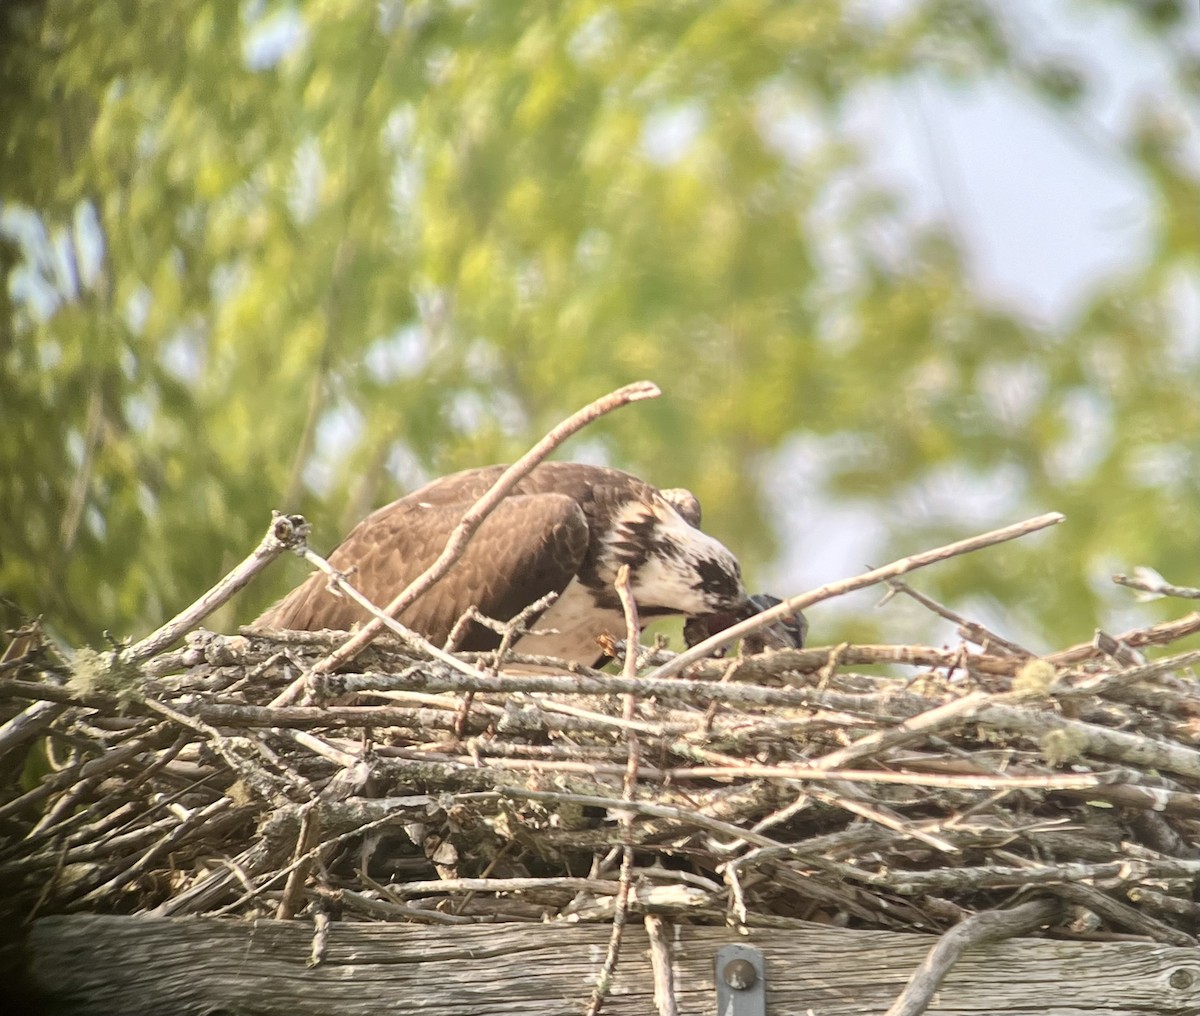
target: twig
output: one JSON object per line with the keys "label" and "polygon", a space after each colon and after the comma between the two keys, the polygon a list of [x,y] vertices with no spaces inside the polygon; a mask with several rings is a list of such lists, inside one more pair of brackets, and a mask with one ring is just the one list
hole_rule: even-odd
{"label": "twig", "polygon": [[[767,677],[774,679],[790,671],[809,673],[836,671],[839,667],[881,664],[890,664],[928,668],[952,668],[965,665],[969,673],[1010,678],[1026,663],[1024,658],[977,653],[964,654],[958,649],[950,650],[920,645],[895,645],[842,644],[836,647],[815,646],[802,649],[785,649],[737,659],[739,680],[754,682]],[[728,660],[707,659],[694,665],[693,673],[711,680],[724,674],[730,665]]]}
{"label": "twig", "polygon": [[1175,670],[1200,664],[1200,650],[1191,650],[1168,657],[1159,658],[1150,663],[1133,665],[1117,670],[1083,674],[1072,672],[1061,675],[1048,690],[1049,695],[1068,697],[1078,695],[1102,695],[1114,689],[1124,689],[1135,683]]}
{"label": "twig", "polygon": [[877,874],[854,868],[847,871],[849,878],[907,896],[956,888],[1001,888],[1040,885],[1068,884],[1113,879],[1129,883],[1167,878],[1195,879],[1200,873],[1200,861],[1171,858],[1152,860],[1124,858],[1100,863],[1065,862],[1058,864],[1027,863],[1023,865],[947,868],[926,871],[889,869]]}
{"label": "twig", "polygon": [[[483,672],[452,654],[441,649],[384,612],[350,583],[344,574],[333,568],[326,559],[306,547],[300,553],[308,562],[328,575],[333,585],[374,617],[374,622],[390,630],[412,648],[470,677],[483,676]],[[286,705],[293,701],[298,693],[307,686],[318,673],[320,662],[309,671],[300,675],[269,703],[272,707]]]}
{"label": "twig", "polygon": [[[656,397],[662,392],[648,380],[625,386],[598,399],[558,424],[524,455],[504,471],[488,491],[469,508],[451,534],[441,554],[426,570],[395,596],[383,611],[394,618],[442,578],[461,555],[476,531],[490,512],[502,501],[519,481],[569,437],[601,416],[630,403]],[[313,674],[330,673],[355,657],[382,629],[382,622],[376,617],[314,667]]]}
{"label": "twig", "polygon": [[654,1003],[658,1016],[677,1016],[679,1012],[675,995],[671,946],[667,936],[667,926],[662,917],[647,913],[642,920],[650,943],[650,955],[653,981]]}
{"label": "twig", "polygon": [[1200,777],[1200,751],[1176,743],[1159,741],[1147,736],[1060,717],[1048,711],[997,704],[990,704],[981,708],[975,717],[976,721],[992,728],[1019,732],[1043,737],[1052,733],[1065,735],[1070,739],[1072,753],[1080,755],[1090,755],[1131,765],[1177,773],[1194,779]]}
{"label": "twig", "polygon": [[309,956],[305,965],[308,969],[314,968],[322,964],[327,954],[331,921],[327,908],[328,900],[322,897],[318,897],[313,902],[313,937]]}
{"label": "twig", "polygon": [[[711,700],[745,708],[755,706],[808,707],[827,698],[832,701],[837,697],[803,688],[781,688],[747,684],[658,678],[651,675],[633,678],[604,674],[585,673],[566,675],[530,674],[464,675],[460,672],[414,669],[404,675],[403,689],[436,692],[460,692],[468,690],[508,695],[519,692],[599,696],[631,693],[641,697],[655,697],[662,700],[707,705]],[[900,694],[862,696],[857,706],[875,712],[884,701],[901,708],[905,701]],[[914,695],[909,697],[914,704],[913,713],[933,706],[932,702]],[[368,674],[379,681],[373,688],[385,689],[390,676]]]}
{"label": "twig", "polygon": [[[626,651],[623,666],[623,676],[629,679],[635,678],[637,674],[638,641],[640,636],[640,627],[637,606],[632,594],[630,570],[628,565],[623,564],[619,569],[614,584],[622,605],[626,624]],[[635,702],[635,696],[628,693],[625,697],[623,718],[627,721],[632,721]],[[636,739],[628,742],[632,750],[636,749]],[[636,755],[631,757],[636,761]]]}
{"label": "twig", "polygon": [[343,769],[352,767],[361,760],[358,754],[337,749],[323,740],[305,731],[295,731],[282,728],[274,728],[273,732],[289,738],[318,756],[325,758]]}
{"label": "twig", "polygon": [[1179,815],[1200,819],[1200,795],[1131,784],[1131,783],[1103,785],[1088,789],[1067,788],[1062,791],[1068,797],[1108,801],[1121,807],[1156,815]]}
{"label": "twig", "polygon": [[558,892],[586,892],[598,895],[615,896],[620,892],[620,884],[617,880],[566,876],[562,877],[549,877],[467,878],[420,880],[392,884],[384,887],[401,898],[424,895],[471,893],[524,894],[539,890],[552,890]]}
{"label": "twig", "polygon": [[222,856],[216,859],[223,868],[205,875],[177,895],[144,912],[151,916],[175,916],[206,910],[222,898],[227,887],[233,882],[239,883],[249,892],[254,892],[249,879],[259,876],[270,863],[272,859],[266,843],[261,839],[231,858]]}
{"label": "twig", "polygon": [[[618,816],[623,842],[618,892],[615,903],[612,928],[605,958],[587,1009],[588,1016],[598,1016],[609,991],[618,961],[623,931],[627,921],[634,855],[633,816],[624,811]],[[614,584],[622,605],[626,623],[626,642],[623,675],[630,679],[636,677],[640,628],[636,604],[632,594],[629,565],[623,564],[619,569]],[[627,761],[623,787],[624,797],[630,801],[635,798],[638,775],[639,749],[637,735],[630,725],[626,729]],[[622,719],[629,725],[634,719],[636,698],[633,693],[626,693],[623,698]]]}
{"label": "twig", "polygon": [[16,798],[0,805],[0,821],[5,820],[67,787],[74,786],[85,781],[98,781],[100,777],[135,759],[146,751],[146,743],[163,728],[157,727],[139,740],[115,747],[101,755],[64,770],[51,777],[44,778],[42,783]]}
{"label": "twig", "polygon": [[[1177,619],[1142,629],[1135,629],[1117,636],[1117,640],[1132,648],[1168,644],[1200,631],[1200,610]],[[1057,667],[1069,665],[1093,658],[1097,655],[1097,649],[1093,641],[1076,645],[1048,655],[1043,658]]]}
{"label": "twig", "polygon": [[[452,729],[455,721],[445,714],[455,712],[458,704],[449,698],[407,692],[406,698],[413,700],[425,699],[429,708],[412,709],[387,705],[363,706],[293,706],[277,708],[236,704],[197,704],[190,707],[190,715],[213,726],[236,728],[278,728],[293,740],[342,766],[355,760],[348,752],[343,757],[302,736],[305,730],[326,727],[361,728]],[[606,733],[628,727],[652,737],[678,737],[698,733],[699,721],[692,713],[670,712],[658,723],[639,721],[627,724],[620,718],[551,701],[529,699],[530,708],[507,714],[502,706],[477,701],[472,716],[483,715],[477,726],[482,729],[501,717],[508,733],[559,731]],[[792,721],[742,715],[718,723],[713,732],[713,737],[758,737],[777,740],[852,722],[850,716],[822,723],[820,712],[814,718],[804,717]],[[671,743],[672,750],[694,752],[694,746]]]}
{"label": "twig", "polygon": [[1144,886],[1133,886],[1127,892],[1128,898],[1134,903],[1166,913],[1186,917],[1193,927],[1200,925],[1200,905],[1191,900],[1172,896]]}
{"label": "twig", "polygon": [[320,825],[319,802],[315,799],[302,806],[303,810],[300,827],[297,833],[294,860],[298,862],[289,875],[275,914],[277,920],[289,920],[297,913],[303,892],[305,882],[316,856],[310,858],[308,854],[318,842],[320,835]]}
{"label": "twig", "polygon": [[[847,784],[840,793],[830,789],[812,788],[809,792],[813,798],[823,803],[837,807],[898,833],[903,837],[915,839],[942,853],[953,854],[958,852],[958,848],[945,838],[928,832],[919,825],[905,820],[888,809],[872,805],[861,799],[864,795],[851,785]],[[836,787],[838,781],[830,786]]]}
{"label": "twig", "polygon": [[[659,736],[665,733],[666,729],[662,723],[654,723],[638,720],[628,720],[570,704],[553,700],[537,699],[523,694],[522,699],[543,713],[556,713],[588,721],[596,729],[631,730],[653,736]],[[694,723],[688,723],[686,728],[689,732],[695,728]]]}
{"label": "twig", "polygon": [[32,704],[0,726],[0,759],[15,748],[22,747],[30,741],[40,737],[66,709],[67,705],[42,700]]}
{"label": "twig", "polygon": [[845,594],[953,557],[972,552],[1033,533],[1066,520],[1061,513],[1051,512],[999,529],[906,557],[854,577],[826,585],[808,593],[797,595],[709,637],[653,671],[647,677],[659,679],[675,674],[739,638],[821,601]]}
{"label": "twig", "polygon": [[171,850],[187,836],[206,823],[214,816],[228,809],[234,803],[227,797],[223,797],[192,813],[182,822],[158,841],[134,863],[101,885],[97,886],[72,904],[72,909],[96,904],[108,897],[115,891],[150,869],[152,865]]}
{"label": "twig", "polygon": [[887,582],[890,595],[897,591],[903,593],[941,617],[957,625],[961,633],[986,651],[989,647],[997,647],[1006,654],[1026,658],[1036,655],[1023,647],[991,631],[981,624],[968,619],[900,580],[892,579]]}
{"label": "twig", "polygon": [[2,630],[0,634],[9,636],[10,640],[0,653],[0,674],[20,668],[35,661],[47,644],[40,618],[34,618],[14,630]]}
{"label": "twig", "polygon": [[[214,911],[214,916],[223,916],[233,912],[262,895],[281,878],[285,878],[302,865],[308,864],[326,850],[342,844],[349,840],[392,823],[403,821],[405,817],[402,813],[391,812],[375,820],[358,826],[350,831],[321,842],[295,859],[285,867],[264,877],[264,881],[259,885],[245,892],[232,902]],[[162,909],[164,913],[177,912],[168,905]]]}
{"label": "twig", "polygon": [[[531,618],[536,618],[557,600],[559,592],[555,589],[524,608],[508,622],[496,625],[501,635],[501,641],[495,652],[494,664],[489,668],[491,673],[499,672],[516,639],[526,631]],[[461,739],[465,736],[467,721],[474,699],[474,692],[467,692],[463,697],[457,711],[453,730],[456,738]],[[482,617],[474,606],[463,617],[473,614],[477,617]],[[448,646],[453,644],[455,635],[453,631],[447,641]]]}
{"label": "twig", "polygon": [[[728,767],[700,766],[682,767],[664,771],[664,778],[671,783],[694,779],[699,780],[726,777],[781,779],[821,782],[834,780],[852,783],[875,783],[933,787],[968,790],[1003,790],[1028,789],[1057,790],[1089,790],[1106,784],[1110,774],[1098,773],[1072,773],[1031,776],[987,775],[941,775],[880,770],[829,770],[800,765],[763,765],[747,764]],[[1118,770],[1110,776],[1118,780],[1125,774]]]}
{"label": "twig", "polygon": [[[227,738],[212,726],[154,699],[146,699],[145,704],[148,708],[187,728],[191,729],[204,736],[212,748],[249,787],[253,788],[266,800],[287,801],[285,789],[290,781],[284,779],[240,756],[236,750],[236,743],[247,743],[271,766],[278,768],[275,761],[261,742],[248,738]],[[303,787],[311,795],[311,787]]]}
{"label": "twig", "polygon": [[905,744],[956,723],[966,722],[990,697],[984,692],[975,692],[956,700],[952,700],[916,716],[910,717],[893,727],[875,731],[847,746],[813,760],[811,766],[817,769],[834,769],[849,762],[868,757]]}
{"label": "twig", "polygon": [[721,836],[740,838],[761,847],[781,847],[785,845],[768,837],[750,832],[729,822],[716,819],[695,810],[643,801],[638,801],[593,795],[530,790],[523,787],[507,786],[490,791],[475,791],[456,794],[455,799],[463,802],[513,798],[592,807],[604,808],[619,814],[624,811],[694,826]]}
{"label": "twig", "polygon": [[[377,900],[358,892],[345,888],[334,891],[334,898],[347,909],[378,920],[416,922],[444,925],[458,925],[479,923],[476,918],[447,914],[437,910],[423,908],[390,901]],[[322,890],[308,890],[307,895],[314,895]]]}
{"label": "twig", "polygon": [[[26,850],[47,839],[66,836],[65,842],[71,843],[108,833],[125,831],[134,821],[124,822],[125,809],[136,809],[130,800],[111,811],[114,800],[107,795],[85,808],[76,810],[77,792],[86,784],[76,784],[56,802],[53,808],[48,810],[25,838],[21,846]],[[184,730],[169,748],[159,753],[154,762],[139,771],[137,775],[123,783],[122,794],[127,796],[172,761],[190,740],[190,733]],[[145,822],[153,813],[174,802],[186,793],[194,792],[198,785],[193,785],[140,811],[135,821]],[[86,824],[98,814],[103,816],[91,825]]]}
{"label": "twig", "polygon": [[[295,663],[295,656],[327,651],[345,635],[325,631],[273,633],[245,627],[239,636],[205,633],[203,645],[164,653],[143,664],[143,671],[152,676],[170,675],[208,662],[226,666],[258,666],[266,669],[282,658]],[[943,668],[965,665],[970,672],[1004,677],[1015,674],[1026,660],[984,653],[967,653],[920,645],[854,645],[838,647],[836,665],[896,664],[904,666]],[[780,650],[737,659],[737,680],[753,682],[765,678],[777,683],[780,674],[792,671],[815,672],[830,662],[830,647]],[[88,698],[67,688],[36,681],[0,678],[0,698],[16,697],[88,704]],[[373,645],[369,664],[360,663],[360,669],[397,668],[417,662],[406,647],[390,637],[380,637]],[[1197,630],[1191,624],[1176,632],[1177,621],[1165,626],[1126,634],[1122,637],[1146,645],[1145,635],[1153,635],[1154,645],[1173,641]],[[598,673],[580,665],[533,654],[511,654],[512,663],[560,667],[559,673],[583,674]],[[717,679],[728,671],[732,661],[708,659],[696,666],[697,675]],[[484,668],[495,660],[495,651],[455,653],[458,659]],[[651,652],[650,662],[670,661],[676,655],[663,649]],[[280,654],[281,645],[297,652]],[[1190,616],[1200,628],[1200,614]],[[1089,655],[1095,655],[1093,644],[1088,644]],[[329,678],[346,679],[344,673]],[[103,706],[103,697],[93,700]]]}
{"label": "twig", "polygon": [[285,515],[275,512],[267,532],[253,552],[206,593],[173,619],[136,644],[121,651],[118,655],[118,663],[126,665],[137,663],[154,655],[168,647],[243,588],[275,558],[287,550],[302,547],[310,528],[308,523],[299,515]]}
{"label": "twig", "polygon": [[[101,841],[83,842],[67,846],[62,852],[62,860],[71,864],[105,859],[111,854],[144,849],[146,845],[154,841],[163,833],[170,833],[178,828],[179,822],[173,815],[141,826],[120,835],[106,837]],[[47,850],[0,863],[0,878],[8,879],[13,876],[54,867],[58,861],[58,848],[52,844]]]}
{"label": "twig", "polygon": [[1149,594],[1141,599],[1151,599],[1163,596],[1192,599],[1200,599],[1200,588],[1179,586],[1167,582],[1153,569],[1137,567],[1132,578],[1123,574],[1115,574],[1111,577],[1114,583]]}
{"label": "twig", "polygon": [[965,951],[975,946],[1020,936],[1052,921],[1062,909],[1056,901],[1036,900],[1005,910],[982,911],[965,920],[944,934],[930,951],[921,965],[913,974],[885,1016],[921,1016],[927,1009],[942,981]]}
{"label": "twig", "polygon": [[[1114,899],[1088,884],[1071,883],[1047,886],[1047,891],[1067,901],[1084,907],[1117,926],[1126,927],[1153,940],[1184,948],[1195,948],[1197,944],[1196,936],[1173,927],[1118,900]],[[1194,876],[1188,879],[1190,889],[1194,882]]]}

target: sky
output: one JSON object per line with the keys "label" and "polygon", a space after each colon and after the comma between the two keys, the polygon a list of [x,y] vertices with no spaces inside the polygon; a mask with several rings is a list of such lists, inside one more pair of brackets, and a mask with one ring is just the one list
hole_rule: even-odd
{"label": "sky", "polygon": [[[1113,140],[1144,101],[1172,94],[1166,65],[1154,43],[1136,31],[1129,16],[1110,6],[1063,0],[1006,0],[1005,10],[1046,55],[1064,55],[1084,68],[1094,86],[1080,114],[1058,114],[1031,102],[1001,78],[960,90],[921,79],[908,89],[881,88],[863,102],[861,131],[870,138],[880,174],[903,187],[919,213],[951,223],[960,239],[979,290],[1049,326],[1064,324],[1097,280],[1135,264],[1146,247],[1151,208],[1133,167],[1126,165]],[[1190,27],[1200,32],[1198,15]]]}

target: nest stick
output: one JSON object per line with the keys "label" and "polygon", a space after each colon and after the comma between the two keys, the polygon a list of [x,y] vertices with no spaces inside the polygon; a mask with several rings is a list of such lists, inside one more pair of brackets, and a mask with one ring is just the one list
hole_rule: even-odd
{"label": "nest stick", "polygon": [[[452,654],[444,651],[404,625],[377,606],[350,583],[344,574],[333,568],[328,561],[308,548],[304,548],[302,555],[311,564],[328,575],[332,584],[374,617],[372,623],[388,629],[398,636],[409,646],[470,677],[484,677],[483,672]],[[331,658],[332,653],[316,664],[311,670],[300,675],[270,702],[270,706],[275,707],[289,705],[316,674],[323,672],[318,669],[324,661]]]}
{"label": "nest stick", "polygon": [[[616,897],[612,928],[605,958],[587,1009],[588,1016],[599,1016],[619,959],[620,945],[627,920],[634,856],[633,814],[623,811],[619,816],[623,843],[618,892]],[[629,565],[622,564],[614,584],[622,605],[626,623],[626,641],[623,673],[626,678],[636,677],[640,628],[636,603],[633,597]],[[630,725],[634,719],[636,703],[635,693],[627,692],[623,697],[622,717],[626,724],[627,761],[623,787],[624,797],[629,801],[635,798],[638,776],[639,744],[636,732]]]}
{"label": "nest stick", "polygon": [[941,983],[963,953],[969,948],[1022,935],[1051,921],[1061,908],[1056,901],[1037,900],[1006,910],[983,911],[968,918],[945,933],[930,951],[921,965],[914,973],[885,1016],[921,1016],[927,1009]]}
{"label": "nest stick", "polygon": [[674,988],[671,947],[667,932],[667,925],[663,918],[652,914],[645,914],[643,921],[650,945],[650,954],[654,987],[654,1003],[658,1016],[678,1016],[678,1008]]}
{"label": "nest stick", "polygon": [[268,530],[254,551],[207,592],[187,608],[140,642],[122,651],[118,656],[122,664],[134,664],[155,655],[173,643],[243,588],[276,557],[286,550],[302,547],[310,526],[301,516],[274,513]]}
{"label": "nest stick", "polygon": [[1133,577],[1115,573],[1112,577],[1114,583],[1148,594],[1145,598],[1149,599],[1164,596],[1192,599],[1200,599],[1200,588],[1180,586],[1166,582],[1163,578],[1147,569],[1138,568]]}
{"label": "nest stick", "polygon": [[1011,655],[1026,659],[1031,658],[1036,654],[992,631],[978,622],[970,620],[909,585],[898,579],[892,579],[887,582],[890,591],[884,601],[896,592],[901,592],[939,616],[957,625],[962,634],[982,647],[1002,650],[1003,655]]}
{"label": "nest stick", "polygon": [[1021,537],[1064,521],[1065,516],[1057,512],[1051,512],[1005,527],[906,557],[854,577],[828,584],[808,593],[799,594],[711,636],[654,670],[648,677],[664,678],[677,673],[735,640],[816,603],[885,581],[938,562]]}

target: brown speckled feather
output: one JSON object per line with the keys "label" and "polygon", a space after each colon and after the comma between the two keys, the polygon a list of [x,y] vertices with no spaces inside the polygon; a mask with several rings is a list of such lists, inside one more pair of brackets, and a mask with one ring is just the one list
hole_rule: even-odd
{"label": "brown speckled feather", "polygon": [[[472,605],[489,617],[505,621],[550,591],[561,592],[577,573],[587,574],[606,522],[620,505],[653,492],[653,488],[627,473],[601,467],[555,462],[538,465],[486,519],[460,559],[439,583],[399,616],[401,621],[441,645],[457,619]],[[383,606],[436,559],[463,513],[490,487],[504,468],[496,466],[450,475],[373,512],[355,527],[328,559],[335,568],[350,573],[350,581],[376,604]],[[331,594],[324,574],[315,573],[254,622],[261,627],[318,630],[324,628],[345,629],[368,618],[350,599]],[[487,649],[499,644],[497,634],[473,624],[458,648]]]}

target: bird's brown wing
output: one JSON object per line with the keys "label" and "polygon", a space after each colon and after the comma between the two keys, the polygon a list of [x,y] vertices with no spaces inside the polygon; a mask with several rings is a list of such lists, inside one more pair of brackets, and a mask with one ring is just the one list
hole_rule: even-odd
{"label": "bird's brown wing", "polygon": [[[578,570],[590,544],[588,522],[578,503],[570,496],[554,493],[509,496],[486,518],[461,557],[438,583],[401,614],[399,620],[437,644],[443,643],[457,620],[471,605],[490,618],[506,621],[549,592],[562,590]],[[377,510],[357,525],[328,559],[333,567],[348,574],[351,583],[381,608],[439,557],[449,535],[475,498],[452,503],[409,496]],[[318,571],[255,621],[258,627],[314,630],[348,628],[370,616],[349,598],[329,592],[327,577]],[[500,636],[474,623],[457,648],[468,650],[494,648]]]}

